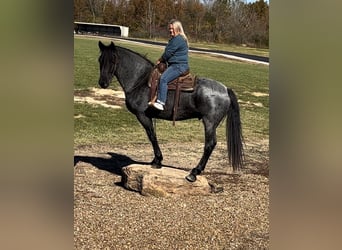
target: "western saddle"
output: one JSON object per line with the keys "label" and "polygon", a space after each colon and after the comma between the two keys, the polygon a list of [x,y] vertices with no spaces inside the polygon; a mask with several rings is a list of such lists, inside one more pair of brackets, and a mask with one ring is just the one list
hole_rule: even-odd
{"label": "western saddle", "polygon": [[[174,80],[168,83],[168,90],[175,91],[175,95],[173,107],[173,125],[175,125],[175,121],[179,104],[179,99],[181,90],[182,91],[187,92],[191,92],[194,90],[196,83],[196,77],[191,74],[189,70],[188,70]],[[150,88],[150,102],[153,103],[156,101],[157,97],[157,91],[161,74],[166,70],[167,66],[165,63],[159,63],[159,64],[155,66],[151,72],[148,84]]]}

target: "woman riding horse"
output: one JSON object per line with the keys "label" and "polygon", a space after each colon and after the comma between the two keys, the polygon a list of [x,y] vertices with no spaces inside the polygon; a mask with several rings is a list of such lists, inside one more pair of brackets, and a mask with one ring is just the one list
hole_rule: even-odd
{"label": "woman riding horse", "polygon": [[165,72],[161,75],[158,90],[158,97],[156,102],[150,101],[149,104],[159,110],[164,110],[164,106],[166,102],[167,94],[168,89],[167,84],[189,70],[188,59],[188,41],[183,29],[181,22],[174,19],[169,22],[169,30],[171,38],[168,43],[163,54],[159,60],[158,58],[157,65],[162,62],[163,63],[167,63],[168,66]]}

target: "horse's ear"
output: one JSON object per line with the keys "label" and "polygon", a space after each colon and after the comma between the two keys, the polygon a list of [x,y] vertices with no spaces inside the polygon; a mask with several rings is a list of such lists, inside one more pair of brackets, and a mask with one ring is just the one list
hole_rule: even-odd
{"label": "horse's ear", "polygon": [[113,41],[111,41],[111,43],[109,47],[114,50],[115,50],[115,45]]}
{"label": "horse's ear", "polygon": [[101,51],[103,51],[105,47],[105,46],[100,40],[98,44],[98,45]]}

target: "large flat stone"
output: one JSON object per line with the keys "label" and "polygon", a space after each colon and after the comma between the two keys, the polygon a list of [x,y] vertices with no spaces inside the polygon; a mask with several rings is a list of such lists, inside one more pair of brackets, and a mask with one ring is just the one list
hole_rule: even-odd
{"label": "large flat stone", "polygon": [[173,195],[179,195],[183,196],[190,195],[206,195],[210,193],[211,189],[207,179],[203,176],[197,176],[197,180],[194,182],[189,182],[184,177],[190,173],[182,170],[164,167],[160,169],[154,169],[147,165],[132,164],[122,169],[123,174],[122,181],[125,188],[135,191],[140,192],[142,195],[162,197]]}

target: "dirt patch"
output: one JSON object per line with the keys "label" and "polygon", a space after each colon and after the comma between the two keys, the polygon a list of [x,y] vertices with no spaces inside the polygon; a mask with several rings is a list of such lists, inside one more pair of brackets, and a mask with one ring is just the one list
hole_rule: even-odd
{"label": "dirt patch", "polygon": [[119,90],[106,89],[94,88],[90,88],[92,89],[82,90],[75,90],[74,93],[74,100],[75,102],[79,102],[88,103],[94,105],[100,105],[104,107],[107,107],[116,109],[120,109],[125,103],[125,97],[124,92]]}
{"label": "dirt patch", "polygon": [[239,102],[242,106],[247,107],[264,107],[264,105],[260,102],[254,102],[239,100]]}
{"label": "dirt patch", "polygon": [[269,96],[269,94],[267,93],[255,92],[250,93],[254,96],[259,97]]}
{"label": "dirt patch", "polygon": [[[248,107],[259,107],[261,108],[265,106],[260,102],[256,102],[246,101],[240,99],[239,102],[239,103],[243,105],[241,106]],[[245,94],[246,93],[253,96],[258,97],[262,97],[269,96],[269,94],[268,93],[256,92],[247,92],[246,90]]]}

